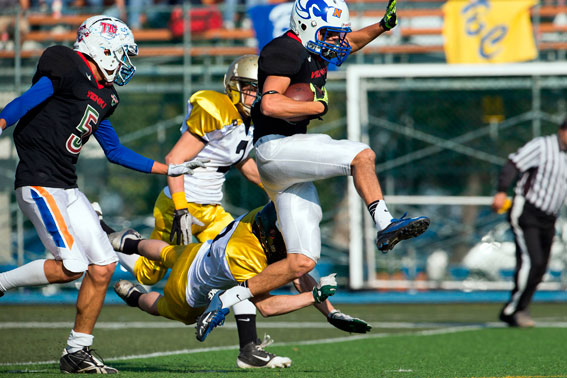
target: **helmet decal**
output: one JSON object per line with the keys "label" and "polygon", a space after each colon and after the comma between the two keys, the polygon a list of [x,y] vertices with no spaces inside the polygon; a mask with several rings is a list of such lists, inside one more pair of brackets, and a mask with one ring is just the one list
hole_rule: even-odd
{"label": "helmet decal", "polygon": [[327,17],[328,5],[324,0],[308,0],[304,7],[298,0],[295,4],[296,9],[299,16],[304,19],[310,19],[312,12],[313,16],[322,18],[325,21],[327,21]]}

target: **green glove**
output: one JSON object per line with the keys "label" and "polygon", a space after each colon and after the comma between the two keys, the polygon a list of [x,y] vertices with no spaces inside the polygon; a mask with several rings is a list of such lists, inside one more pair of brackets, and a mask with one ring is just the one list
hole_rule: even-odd
{"label": "green glove", "polygon": [[346,332],[355,333],[365,333],[370,331],[372,327],[363,320],[344,314],[339,310],[335,310],[328,314],[327,319],[330,324],[337,328]]}
{"label": "green glove", "polygon": [[333,273],[328,276],[322,277],[320,280],[318,285],[313,288],[313,296],[316,303],[321,303],[325,301],[329,297],[335,294],[336,290],[337,290],[336,273]]}
{"label": "green glove", "polygon": [[387,6],[386,12],[383,18],[380,22],[380,25],[387,31],[391,30],[393,28],[397,25],[396,4],[396,0],[389,0],[389,2]]}
{"label": "green glove", "polygon": [[325,107],[323,112],[317,115],[315,118],[318,118],[326,114],[328,110],[328,93],[325,87],[321,88],[318,87],[311,83],[310,82],[310,87],[313,93],[314,93],[314,97],[313,101],[317,101],[321,102],[324,106]]}

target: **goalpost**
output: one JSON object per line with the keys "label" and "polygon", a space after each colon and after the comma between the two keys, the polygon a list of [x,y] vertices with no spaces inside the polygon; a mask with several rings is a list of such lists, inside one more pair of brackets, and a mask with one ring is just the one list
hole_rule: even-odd
{"label": "goalpost", "polygon": [[[507,155],[533,137],[551,133],[563,119],[567,110],[564,99],[567,92],[567,65],[563,63],[526,63],[522,64],[476,65],[416,64],[382,65],[348,65],[346,73],[347,99],[347,139],[368,143],[377,154],[377,170],[388,205],[417,206],[408,216],[426,215],[432,218],[432,228],[443,228],[444,218],[420,212],[423,207],[474,207],[486,213],[495,189],[487,191],[485,182],[487,167],[495,173],[506,160]],[[374,226],[350,179],[348,190],[350,287],[354,289],[371,288],[405,288],[488,289],[509,288],[511,279],[482,280],[475,284],[474,279],[460,280],[446,274],[440,279],[385,281],[377,278],[377,261],[384,261],[376,254]],[[418,180],[427,188],[428,177],[415,166],[423,165],[423,171],[429,171],[428,159],[445,153],[443,162],[449,171],[456,171],[455,175],[464,181],[465,171],[478,169],[474,174],[481,179],[469,180],[481,188],[480,192],[467,195],[423,195],[423,191],[396,196],[396,179],[387,181],[390,175],[406,168],[418,176]],[[398,244],[385,259],[401,259],[398,255],[415,257],[414,240]],[[433,251],[427,251],[427,245],[420,245],[421,260],[426,260]],[[456,112],[443,110],[438,98],[444,98]],[[444,135],[439,136],[436,125],[442,119]],[[543,282],[542,287],[556,288],[561,284]],[[457,160],[461,162],[461,172],[450,165]],[[433,115],[427,116],[428,107],[439,108]],[[405,147],[406,151],[398,151],[389,144]],[[396,99],[396,111],[391,110],[392,97]],[[400,180],[411,181],[402,171]],[[489,145],[504,146],[491,151]],[[410,144],[417,144],[413,150],[407,150]],[[453,181],[441,178],[435,182]],[[406,112],[403,104],[413,109]],[[456,128],[463,132],[451,134]],[[387,142],[379,145],[385,135]],[[462,124],[472,124],[468,130]],[[394,211],[393,216],[400,216],[399,211]],[[454,260],[449,249],[449,261]],[[457,99],[463,98],[462,108]],[[477,123],[470,121],[479,118]],[[402,120],[396,118],[400,113]]]}

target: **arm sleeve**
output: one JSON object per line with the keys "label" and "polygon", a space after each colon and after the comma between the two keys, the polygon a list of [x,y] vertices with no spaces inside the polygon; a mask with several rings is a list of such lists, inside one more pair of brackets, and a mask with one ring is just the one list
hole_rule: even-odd
{"label": "arm sleeve", "polygon": [[516,178],[520,172],[514,163],[509,159],[503,167],[500,173],[498,180],[498,184],[497,191],[500,192],[506,192],[512,183]]}
{"label": "arm sleeve", "polygon": [[544,142],[542,138],[540,137],[532,140],[519,149],[518,151],[510,155],[509,154],[509,158],[520,172],[524,172],[539,165],[542,152],[542,147]]}
{"label": "arm sleeve", "polygon": [[8,127],[16,123],[33,108],[40,104],[53,95],[54,89],[51,80],[47,77],[43,76],[34,85],[23,94],[9,103],[2,111],[0,114],[0,118],[5,119]]}
{"label": "arm sleeve", "polygon": [[95,137],[101,146],[108,160],[114,164],[118,164],[131,169],[147,173],[151,173],[154,160],[149,159],[121,145],[117,135],[109,120],[103,120],[94,134]]}

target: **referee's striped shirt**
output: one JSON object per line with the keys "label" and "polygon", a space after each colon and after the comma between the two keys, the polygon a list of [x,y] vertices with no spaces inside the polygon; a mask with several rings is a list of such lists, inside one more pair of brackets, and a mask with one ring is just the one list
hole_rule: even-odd
{"label": "referee's striped shirt", "polygon": [[552,215],[558,214],[567,196],[567,153],[560,150],[559,140],[557,135],[551,135],[536,138],[531,141],[514,153],[509,155],[509,159],[513,162],[522,175],[515,188],[515,194],[523,197],[536,207],[546,213]]}

